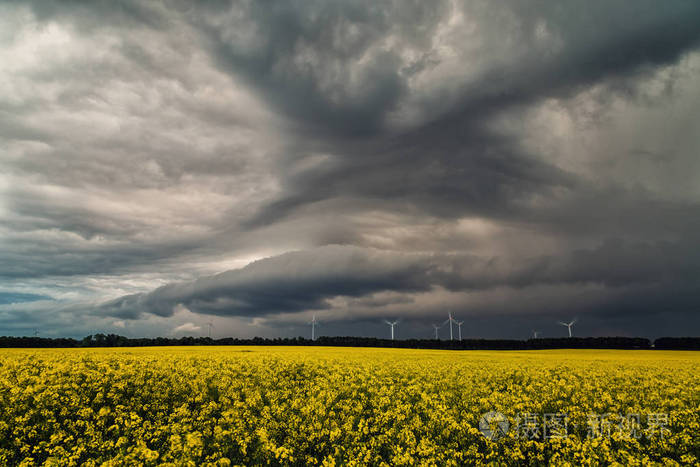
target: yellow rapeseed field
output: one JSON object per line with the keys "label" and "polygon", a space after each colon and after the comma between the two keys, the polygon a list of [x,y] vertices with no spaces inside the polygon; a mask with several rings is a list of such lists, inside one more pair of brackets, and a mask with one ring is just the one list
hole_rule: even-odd
{"label": "yellow rapeseed field", "polygon": [[560,465],[595,465],[617,463],[624,465],[700,465],[700,353],[649,351],[518,351],[506,352],[304,347],[173,347],[134,349],[0,349],[0,465],[336,465],[462,465],[469,464]]}

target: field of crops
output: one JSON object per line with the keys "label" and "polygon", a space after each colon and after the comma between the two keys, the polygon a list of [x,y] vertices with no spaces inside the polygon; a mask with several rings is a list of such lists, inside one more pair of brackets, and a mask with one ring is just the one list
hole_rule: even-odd
{"label": "field of crops", "polygon": [[533,351],[495,352],[386,349],[231,347],[170,348],[0,350],[0,465],[227,465],[244,464],[349,465],[480,464],[598,464],[616,462],[627,465],[655,463],[668,465],[700,463],[700,353],[649,351]]}

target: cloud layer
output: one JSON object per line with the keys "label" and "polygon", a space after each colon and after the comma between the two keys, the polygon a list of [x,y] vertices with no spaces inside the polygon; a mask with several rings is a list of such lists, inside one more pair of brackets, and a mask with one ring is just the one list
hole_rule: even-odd
{"label": "cloud layer", "polygon": [[406,332],[417,335],[448,308],[479,323],[478,335],[514,337],[578,313],[589,334],[683,334],[697,321],[700,221],[700,143],[697,137],[700,107],[700,6],[695,2],[608,2],[604,4],[539,2],[527,7],[482,1],[394,2],[216,2],[197,4],[176,1],[79,3],[9,2],[0,7],[0,211],[0,333],[22,334],[39,327],[61,335],[78,335],[92,328],[138,333],[201,332],[214,316],[222,333],[296,335],[314,312],[324,317],[327,332],[376,333],[389,314],[414,323]]}

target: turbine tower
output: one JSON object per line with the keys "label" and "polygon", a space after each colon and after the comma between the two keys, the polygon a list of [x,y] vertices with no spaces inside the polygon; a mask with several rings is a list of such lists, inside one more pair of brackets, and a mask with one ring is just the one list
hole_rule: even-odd
{"label": "turbine tower", "polygon": [[211,322],[207,322],[208,330],[208,337],[211,338],[212,336],[212,331],[213,323]]}
{"label": "turbine tower", "polygon": [[398,324],[398,320],[393,322],[391,322],[387,320],[385,320],[385,323],[389,325],[391,328],[391,340],[394,340],[394,327]]}
{"label": "turbine tower", "polygon": [[568,328],[568,332],[570,339],[572,336],[572,327],[576,322],[576,318],[569,323],[567,323],[559,321],[558,324],[565,326]]}
{"label": "turbine tower", "polygon": [[536,339],[538,338],[539,332],[540,331],[534,330],[533,331],[533,338]]}
{"label": "turbine tower", "polygon": [[461,328],[461,327],[464,323],[464,321],[455,321],[458,327],[458,331],[459,341],[462,341]]}
{"label": "turbine tower", "polygon": [[450,325],[450,340],[453,340],[453,328],[452,324],[457,322],[456,321],[451,314],[452,313],[448,311],[448,320],[446,320],[443,324],[443,325],[449,323]]}
{"label": "turbine tower", "polygon": [[308,323],[311,324],[311,340],[314,341],[315,341],[315,328],[318,323],[315,314],[314,314],[311,321]]}
{"label": "turbine tower", "polygon": [[432,324],[433,329],[434,327],[435,335],[435,339],[438,340],[439,340],[438,330],[439,330],[441,326],[440,325]]}

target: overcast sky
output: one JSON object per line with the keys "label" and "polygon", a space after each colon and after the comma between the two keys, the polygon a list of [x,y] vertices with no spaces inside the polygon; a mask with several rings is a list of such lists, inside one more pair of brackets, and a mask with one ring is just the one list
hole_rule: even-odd
{"label": "overcast sky", "polygon": [[541,336],[564,336],[567,331],[555,321],[578,318],[575,335],[699,335],[700,326],[700,1],[426,1],[152,2],[103,1],[99,2],[0,2],[0,335],[81,336],[108,331],[129,336],[206,335],[211,321],[214,336],[306,336],[314,313],[322,324],[319,334],[389,336],[384,319],[400,319],[397,337],[430,337],[450,309],[464,323],[464,337],[524,338],[539,330]]}

